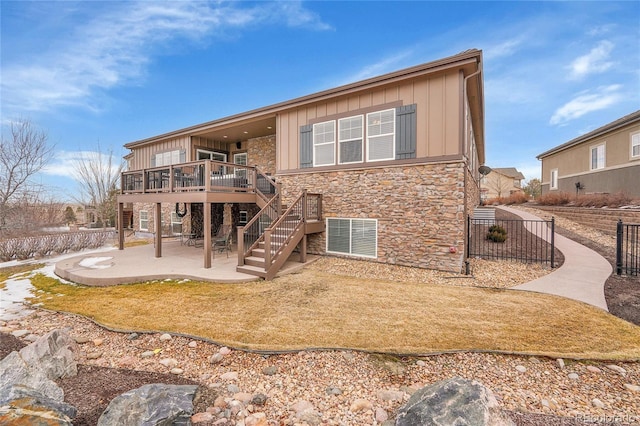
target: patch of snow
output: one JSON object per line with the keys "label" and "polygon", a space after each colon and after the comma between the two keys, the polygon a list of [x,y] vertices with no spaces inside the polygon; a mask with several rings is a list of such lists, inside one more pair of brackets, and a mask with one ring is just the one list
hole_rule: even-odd
{"label": "patch of snow", "polygon": [[85,258],[79,262],[79,266],[91,269],[104,269],[108,268],[112,266],[112,264],[98,265],[98,263],[104,262],[113,259],[113,257],[91,257]]}

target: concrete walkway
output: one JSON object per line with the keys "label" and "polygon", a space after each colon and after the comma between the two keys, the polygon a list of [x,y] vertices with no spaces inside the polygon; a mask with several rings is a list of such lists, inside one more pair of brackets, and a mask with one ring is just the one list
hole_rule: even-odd
{"label": "concrete walkway", "polygon": [[[513,287],[513,289],[524,290],[557,295],[586,303],[608,311],[604,293],[604,284],[612,272],[612,267],[607,260],[594,251],[578,243],[555,233],[555,246],[564,254],[564,262],[562,266],[551,273],[530,282]],[[532,214],[519,210],[500,206],[501,209],[519,216],[526,220],[541,220],[540,218]],[[538,235],[545,240],[546,235]],[[535,229],[528,230],[535,233]]]}

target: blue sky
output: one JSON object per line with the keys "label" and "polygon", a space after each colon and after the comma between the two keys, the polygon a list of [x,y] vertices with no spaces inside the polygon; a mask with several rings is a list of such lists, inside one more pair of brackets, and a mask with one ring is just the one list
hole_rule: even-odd
{"label": "blue sky", "polygon": [[3,138],[9,121],[27,118],[48,132],[50,141],[56,144],[56,156],[39,180],[55,189],[58,198],[69,198],[75,187],[71,172],[74,159],[83,151],[111,150],[119,157],[126,154],[125,143],[264,106],[459,53],[474,47],[484,51],[487,164],[492,167],[517,167],[528,179],[540,176],[538,154],[640,108],[640,2],[428,2],[300,2],[112,1],[58,2],[2,1],[1,8],[1,113]]}

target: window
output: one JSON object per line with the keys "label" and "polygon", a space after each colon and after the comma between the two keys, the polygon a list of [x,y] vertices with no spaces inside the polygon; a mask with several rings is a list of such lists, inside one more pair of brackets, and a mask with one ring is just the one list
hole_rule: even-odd
{"label": "window", "polygon": [[182,220],[177,214],[174,210],[171,213],[171,233],[174,235],[180,235],[182,232]]}
{"label": "window", "polygon": [[395,159],[395,109],[388,110],[377,112],[367,114],[367,161],[374,161],[391,160]]}
{"label": "window", "polygon": [[[206,159],[223,162],[227,162],[227,155],[226,153],[197,149],[197,160],[208,160]],[[226,174],[227,170],[226,166],[216,164],[212,166],[212,172],[219,174]]]}
{"label": "window", "polygon": [[148,231],[149,229],[148,212],[144,210],[143,210],[139,212],[139,227],[141,231]]}
{"label": "window", "polygon": [[558,169],[553,169],[551,170],[550,185],[550,189],[558,189]]}
{"label": "window", "polygon": [[377,255],[377,220],[369,219],[349,219],[329,218],[327,221],[327,252],[346,254],[357,256],[375,258]]}
{"label": "window", "polygon": [[363,159],[363,115],[346,118],[338,120],[339,164],[360,163]]}
{"label": "window", "polygon": [[636,133],[631,135],[631,157],[634,158],[640,158],[640,132]]}
{"label": "window", "polygon": [[[369,162],[412,159],[416,158],[417,152],[417,121],[416,104],[410,104],[380,111],[367,112],[375,108],[360,110],[361,114],[347,117],[336,116],[326,117],[324,122],[299,126],[299,165],[300,169],[322,166],[345,165]],[[472,146],[473,161],[477,161],[477,154]]]}
{"label": "window", "polygon": [[238,219],[239,225],[246,225],[248,221],[248,212],[246,211],[239,211],[239,221]]}
{"label": "window", "polygon": [[[237,153],[233,154],[233,160],[234,164],[242,165],[246,166],[247,164],[247,153],[245,152],[243,153]],[[234,168],[234,173],[236,177],[242,178],[246,178],[247,176],[247,169],[243,168]]]}
{"label": "window", "polygon": [[313,165],[318,166],[331,165],[335,164],[335,121],[330,121],[326,122],[320,123],[313,125]]}
{"label": "window", "polygon": [[152,167],[168,166],[169,165],[178,164],[186,161],[186,155],[185,151],[179,150],[174,150],[165,152],[157,153],[152,156]]}
{"label": "window", "polygon": [[591,170],[602,169],[605,167],[605,144],[595,146],[591,147]]}

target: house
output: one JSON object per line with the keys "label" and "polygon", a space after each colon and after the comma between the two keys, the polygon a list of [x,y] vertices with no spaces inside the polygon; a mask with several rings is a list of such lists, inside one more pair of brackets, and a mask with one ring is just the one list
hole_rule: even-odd
{"label": "house", "polygon": [[[460,54],[299,98],[126,144],[128,169],[122,176],[118,207],[120,218],[133,217],[135,231],[148,231],[155,236],[155,257],[162,257],[162,235],[186,235],[203,245],[204,268],[211,267],[211,246],[215,239],[231,228],[238,247],[238,270],[270,279],[295,249],[304,263],[307,253],[358,258],[385,263],[460,272],[466,240],[465,218],[479,203],[479,167],[484,161],[484,100],[481,50],[472,49]],[[123,249],[124,234],[120,225],[119,248]]]}
{"label": "house", "polygon": [[525,178],[523,174],[515,168],[511,167],[507,168],[492,168],[491,172],[481,177],[481,197],[482,201],[490,199],[505,197],[515,193],[523,193],[522,182]]}
{"label": "house", "polygon": [[542,195],[557,191],[580,194],[599,193],[613,193],[622,192],[631,197],[640,198],[640,128],[640,109],[621,118],[536,156],[542,163]]}

